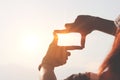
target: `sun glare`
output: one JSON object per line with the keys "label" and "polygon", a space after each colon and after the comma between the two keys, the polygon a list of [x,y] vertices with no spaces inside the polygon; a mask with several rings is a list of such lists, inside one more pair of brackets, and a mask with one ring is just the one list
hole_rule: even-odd
{"label": "sun glare", "polygon": [[36,35],[28,35],[24,37],[22,41],[23,48],[26,50],[32,51],[36,49],[37,48],[39,44],[38,45],[39,41],[39,37]]}
{"label": "sun glare", "polygon": [[61,46],[69,46],[73,45],[80,46],[81,36],[79,33],[70,33],[66,34],[58,34],[58,39],[59,37],[58,41],[58,45]]}

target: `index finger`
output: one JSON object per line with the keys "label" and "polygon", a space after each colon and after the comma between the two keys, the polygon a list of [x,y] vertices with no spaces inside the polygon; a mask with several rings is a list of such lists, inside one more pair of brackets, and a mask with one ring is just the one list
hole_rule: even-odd
{"label": "index finger", "polygon": [[62,46],[66,48],[66,50],[73,50],[80,49],[84,49],[80,46]]}

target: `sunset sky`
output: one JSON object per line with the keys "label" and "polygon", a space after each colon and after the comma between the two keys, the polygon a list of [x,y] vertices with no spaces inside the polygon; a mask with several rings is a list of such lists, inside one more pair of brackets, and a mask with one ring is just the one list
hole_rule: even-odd
{"label": "sunset sky", "polygon": [[[51,42],[53,37],[52,33],[54,29],[62,29],[64,28],[64,24],[67,23],[73,22],[78,15],[87,15],[98,16],[106,19],[113,20],[120,14],[120,1],[118,0],[0,0],[0,56],[0,80],[39,80],[39,72],[37,68],[46,52],[50,42]],[[68,63],[63,66],[59,67],[55,69],[55,72],[59,80],[63,79],[73,73],[84,72],[88,71],[97,72],[98,68],[100,64],[107,54],[111,48],[112,43],[114,39],[114,37],[105,33],[97,31],[93,31],[92,33],[87,36],[86,45],[85,49],[81,50],[77,50],[71,51],[71,55],[69,58]]]}

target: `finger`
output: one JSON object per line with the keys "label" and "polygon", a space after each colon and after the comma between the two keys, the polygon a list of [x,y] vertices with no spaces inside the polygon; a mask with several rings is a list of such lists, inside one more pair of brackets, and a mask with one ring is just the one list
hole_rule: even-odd
{"label": "finger", "polygon": [[58,55],[57,53],[58,57],[62,57],[63,55],[66,51],[64,47],[61,47],[57,48]]}
{"label": "finger", "polygon": [[85,45],[86,35],[82,35],[81,40],[81,47],[83,47],[84,49]]}
{"label": "finger", "polygon": [[66,50],[65,47],[60,47],[59,50],[60,53],[58,55],[59,62],[62,63],[66,62],[67,57],[68,55]]}
{"label": "finger", "polygon": [[50,44],[57,45],[58,41],[58,35],[53,33],[54,37],[52,43]]}
{"label": "finger", "polygon": [[72,54],[69,52],[67,52],[67,56],[70,56]]}
{"label": "finger", "polygon": [[66,29],[62,29],[64,30],[54,30],[54,33],[68,33],[68,30]]}
{"label": "finger", "polygon": [[58,36],[59,35],[55,34],[53,40],[52,44],[53,42],[56,46],[58,42]]}
{"label": "finger", "polygon": [[65,46],[66,48],[66,50],[71,50],[82,49],[82,47],[80,46]]}
{"label": "finger", "polygon": [[39,72],[41,68],[41,63],[38,67]]}

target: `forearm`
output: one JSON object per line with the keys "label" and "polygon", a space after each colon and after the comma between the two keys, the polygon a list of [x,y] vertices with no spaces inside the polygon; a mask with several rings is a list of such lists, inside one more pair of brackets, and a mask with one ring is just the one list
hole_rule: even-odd
{"label": "forearm", "polygon": [[46,65],[42,65],[44,66],[41,66],[40,73],[40,80],[57,80],[56,77],[55,73],[54,72],[54,68],[50,66]]}

